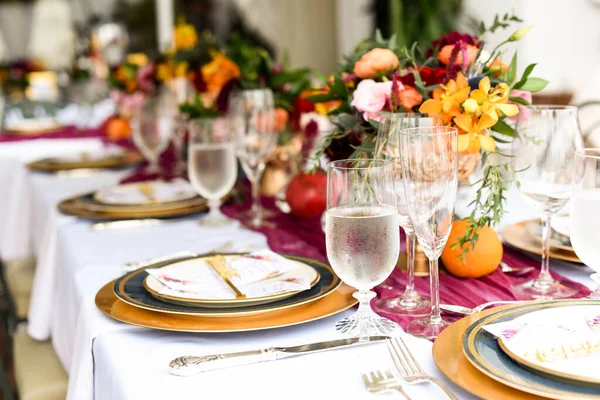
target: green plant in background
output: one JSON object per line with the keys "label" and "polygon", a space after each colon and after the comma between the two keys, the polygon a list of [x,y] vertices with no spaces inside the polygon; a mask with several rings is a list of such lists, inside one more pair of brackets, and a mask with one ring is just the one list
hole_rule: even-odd
{"label": "green plant in background", "polygon": [[457,23],[462,11],[462,0],[375,0],[376,24],[386,38],[395,35],[399,48],[408,47],[416,42],[423,48],[427,48],[431,41],[450,31],[457,30]]}

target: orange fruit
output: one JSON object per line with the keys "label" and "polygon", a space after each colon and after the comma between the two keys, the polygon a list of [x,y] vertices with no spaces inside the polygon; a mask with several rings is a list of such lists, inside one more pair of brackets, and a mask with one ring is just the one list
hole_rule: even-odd
{"label": "orange fruit", "polygon": [[110,140],[115,141],[122,139],[128,139],[131,134],[131,128],[129,123],[127,119],[120,117],[111,117],[106,125],[106,132],[107,136]]}
{"label": "orange fruit", "polygon": [[[463,278],[477,278],[482,277],[491,273],[496,269],[501,261],[503,254],[503,248],[502,243],[496,232],[488,226],[479,229],[479,239],[473,248],[469,248],[466,255],[462,261],[461,260],[463,249],[461,245],[452,246],[460,238],[464,236],[469,222],[465,220],[454,221],[446,246],[442,252],[441,257],[443,263],[448,272],[455,276]],[[464,246],[471,246],[468,243]]]}

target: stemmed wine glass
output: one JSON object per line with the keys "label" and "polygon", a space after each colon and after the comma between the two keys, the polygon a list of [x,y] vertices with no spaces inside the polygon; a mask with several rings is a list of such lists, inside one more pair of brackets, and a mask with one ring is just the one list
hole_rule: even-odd
{"label": "stemmed wine glass", "polygon": [[411,222],[418,240],[429,260],[430,273],[431,312],[428,319],[415,320],[407,325],[406,331],[416,336],[433,339],[449,324],[441,318],[439,295],[439,277],[438,260],[447,241],[452,225],[458,185],[457,129],[444,126],[406,128],[400,132],[400,145],[404,186],[407,204]]}
{"label": "stemmed wine glass", "polygon": [[441,124],[438,118],[430,117],[426,114],[412,113],[382,113],[374,153],[375,158],[388,159],[392,162],[399,219],[399,224],[404,230],[406,237],[407,265],[407,284],[402,296],[377,300],[373,306],[377,310],[407,316],[427,316],[430,311],[430,304],[428,300],[422,298],[414,288],[414,272],[416,236],[410,220],[402,178],[402,168],[400,154],[400,133],[403,129],[424,126],[432,126]]}
{"label": "stemmed wine glass", "polygon": [[515,176],[520,191],[528,203],[541,212],[543,245],[543,250],[541,271],[538,277],[525,283],[512,286],[513,291],[526,298],[550,299],[555,298],[567,298],[577,294],[578,288],[567,286],[554,280],[549,271],[549,257],[551,229],[550,225],[552,216],[562,209],[571,198],[573,173],[576,152],[583,147],[576,107],[566,106],[540,105],[529,107],[521,112],[517,125],[517,136],[513,142],[513,157]]}
{"label": "stemmed wine glass", "polygon": [[209,214],[200,220],[201,226],[214,227],[230,225],[233,221],[220,212],[221,199],[231,191],[237,179],[237,161],[235,153],[236,142],[228,118],[207,118],[191,120],[189,124],[188,173],[190,182],[194,188],[200,195],[208,200],[209,206]]}
{"label": "stemmed wine glass", "polygon": [[356,159],[329,162],[327,167],[326,247],[328,259],[337,275],[346,283],[359,290],[353,296],[359,300],[359,307],[356,313],[337,322],[336,329],[343,333],[354,336],[376,335],[392,331],[397,327],[395,323],[374,313],[369,303],[376,295],[371,289],[380,284],[391,274],[399,255],[399,235],[392,163],[388,160]]}
{"label": "stemmed wine glass", "polygon": [[575,165],[573,177],[573,191],[570,215],[570,239],[577,256],[588,266],[597,272],[590,276],[598,285],[596,289],[588,298],[600,301],[600,249],[597,238],[597,230],[600,225],[600,215],[598,211],[600,207],[600,148],[590,148],[577,151],[575,155]]}
{"label": "stemmed wine glass", "polygon": [[150,163],[146,170],[147,173],[156,173],[160,171],[159,164],[160,155],[168,148],[169,142],[176,128],[175,119],[175,110],[159,98],[154,98],[148,100],[144,106],[137,110],[131,120],[133,142],[137,148],[147,160]]}
{"label": "stemmed wine glass", "polygon": [[250,218],[250,226],[259,227],[263,226],[264,211],[261,204],[260,193],[260,181],[265,168],[266,161],[276,146],[278,137],[275,125],[275,113],[273,93],[270,89],[257,89],[253,90],[245,90],[234,93],[230,99],[229,114],[232,119],[233,128],[237,136],[237,153],[240,163],[252,186],[252,206],[248,214]]}

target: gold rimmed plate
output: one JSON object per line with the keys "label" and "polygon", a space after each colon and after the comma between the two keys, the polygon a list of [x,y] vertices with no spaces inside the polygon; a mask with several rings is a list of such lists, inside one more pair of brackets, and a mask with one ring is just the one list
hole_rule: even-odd
{"label": "gold rimmed plate", "polygon": [[59,203],[58,209],[61,213],[65,214],[93,220],[102,220],[106,221],[113,220],[141,219],[146,218],[175,218],[193,215],[207,211],[207,203],[205,199],[198,197],[188,200],[177,202],[144,206],[113,206],[101,204],[95,201],[93,197],[93,192],[88,194],[74,197],[65,200]]}
{"label": "gold rimmed plate", "polygon": [[[148,273],[143,281],[144,288],[156,299],[166,303],[191,307],[224,309],[258,305],[270,303],[288,298],[296,295],[299,291],[279,293],[264,296],[249,298],[208,299],[196,298],[182,297],[165,294],[160,292],[166,286],[153,276]],[[295,268],[281,275],[277,279],[283,279],[304,276],[310,280],[310,288],[314,287],[319,281],[321,276],[317,269],[305,263],[298,261],[288,260],[295,264]],[[182,261],[174,262],[162,268],[168,268],[172,266],[175,268],[194,268],[198,266],[198,261],[203,257]]]}
{"label": "gold rimmed plate", "polygon": [[38,160],[27,164],[28,168],[35,171],[48,172],[53,172],[69,170],[95,168],[122,168],[142,162],[144,159],[142,155],[137,152],[128,151],[118,155],[108,154],[104,157],[87,159],[83,156],[77,159],[67,158],[63,159],[59,158],[47,158]]}
{"label": "gold rimmed plate", "polygon": [[467,360],[481,373],[502,384],[524,392],[549,398],[562,400],[579,399],[600,399],[600,388],[596,385],[583,384],[565,379],[560,379],[523,366],[507,355],[501,348],[496,337],[482,328],[486,325],[509,321],[536,311],[565,307],[600,307],[600,301],[586,300],[571,300],[536,302],[513,306],[490,314],[473,323],[465,329],[462,339],[462,350]]}
{"label": "gold rimmed plate", "polygon": [[98,309],[108,317],[124,323],[154,329],[185,332],[198,332],[209,333],[250,331],[277,328],[301,324],[321,319],[341,312],[355,305],[357,301],[352,295],[356,290],[342,283],[326,296],[311,302],[301,304],[288,308],[273,310],[264,313],[236,316],[232,318],[164,313],[133,306],[117,298],[113,291],[115,281],[111,281],[100,289],[95,298],[95,303]]}
{"label": "gold rimmed plate", "polygon": [[153,181],[124,184],[101,189],[94,193],[94,200],[98,203],[105,205],[122,206],[150,206],[160,204],[179,202],[193,199],[199,196],[187,181],[183,180],[168,182],[158,181]]}
{"label": "gold rimmed plate", "polygon": [[[166,302],[157,298],[146,289],[144,282],[148,274],[145,270],[149,268],[158,268],[171,264],[172,262],[159,263],[130,273],[116,280],[114,284],[114,293],[122,301],[133,306],[151,311],[180,315],[186,315],[210,317],[225,317],[251,315],[256,314],[281,310],[309,303],[318,300],[331,294],[341,285],[341,281],[335,274],[329,265],[320,261],[308,258],[284,255],[287,259],[304,264],[314,269],[320,277],[310,289],[295,293],[289,296],[258,304],[246,304],[242,303],[230,304],[225,309],[222,304],[218,307],[199,307],[181,303]],[[204,254],[198,258],[209,256]]]}
{"label": "gold rimmed plate", "polygon": [[[524,221],[519,223],[509,226],[502,231],[502,236],[505,243],[515,248],[537,255],[542,255],[542,245],[528,233],[525,226],[531,221]],[[575,263],[582,263],[582,262],[573,251],[569,251],[555,248],[550,248],[550,257]]]}

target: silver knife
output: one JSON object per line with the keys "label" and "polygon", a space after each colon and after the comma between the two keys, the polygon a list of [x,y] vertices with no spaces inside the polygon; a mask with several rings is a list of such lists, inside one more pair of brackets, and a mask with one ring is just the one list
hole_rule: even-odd
{"label": "silver knife", "polygon": [[268,361],[273,361],[295,356],[313,353],[348,346],[368,344],[388,339],[388,336],[368,336],[364,337],[359,337],[326,341],[307,344],[289,347],[273,347],[262,349],[231,353],[202,356],[184,356],[176,358],[169,363],[169,372],[175,375],[182,376],[191,376],[203,372],[218,369],[233,367]]}

